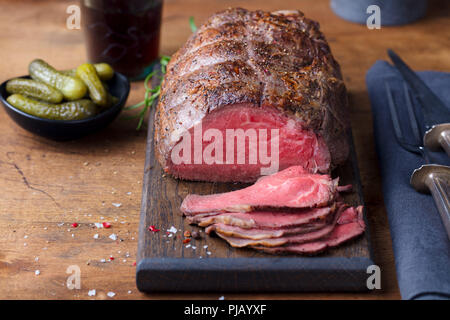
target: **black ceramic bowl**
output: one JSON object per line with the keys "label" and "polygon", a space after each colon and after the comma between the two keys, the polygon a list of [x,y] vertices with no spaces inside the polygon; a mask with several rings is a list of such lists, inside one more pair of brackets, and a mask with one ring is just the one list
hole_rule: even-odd
{"label": "black ceramic bowl", "polygon": [[[93,117],[81,120],[72,120],[68,121],[62,120],[50,120],[37,117],[24,112],[14,107],[5,100],[9,95],[6,89],[6,81],[0,85],[0,99],[4,106],[9,116],[19,125],[23,128],[31,132],[44,137],[55,140],[69,140],[79,138],[88,134],[92,133],[105,127],[115,119],[122,109],[128,97],[130,88],[130,84],[127,78],[122,74],[115,72],[114,78],[106,82],[110,93],[120,99],[115,105]],[[30,78],[28,75],[21,78]]]}

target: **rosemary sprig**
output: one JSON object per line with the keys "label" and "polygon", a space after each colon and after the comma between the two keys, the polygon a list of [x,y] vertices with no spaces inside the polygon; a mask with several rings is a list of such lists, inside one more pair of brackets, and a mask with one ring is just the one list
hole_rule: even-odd
{"label": "rosemary sprig", "polygon": [[138,108],[144,106],[138,114],[127,117],[124,119],[132,119],[139,118],[138,124],[135,130],[140,130],[141,128],[147,112],[158,98],[159,98],[161,90],[161,85],[164,75],[166,72],[166,67],[170,60],[170,56],[162,56],[160,60],[161,69],[161,73],[160,80],[159,84],[153,88],[149,84],[149,83],[157,73],[155,70],[148,74],[144,81],[145,93],[144,100],[134,105],[123,108],[126,110],[133,110]]}

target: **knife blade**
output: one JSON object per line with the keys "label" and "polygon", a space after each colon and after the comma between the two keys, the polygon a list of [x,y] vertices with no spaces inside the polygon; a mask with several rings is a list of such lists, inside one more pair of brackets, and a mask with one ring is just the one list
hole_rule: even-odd
{"label": "knife blade", "polygon": [[418,76],[392,49],[388,49],[387,52],[394,65],[401,75],[411,88],[415,96],[418,97],[421,103],[426,129],[428,130],[434,125],[447,122],[450,122],[450,108],[447,108],[444,104]]}

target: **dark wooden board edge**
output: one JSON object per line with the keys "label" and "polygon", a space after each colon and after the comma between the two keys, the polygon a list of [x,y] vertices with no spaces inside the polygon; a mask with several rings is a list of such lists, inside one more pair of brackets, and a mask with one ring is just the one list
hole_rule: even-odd
{"label": "dark wooden board edge", "polygon": [[[373,265],[373,255],[368,227],[365,232],[370,257],[327,257],[326,255],[311,257],[300,256],[296,257],[280,257],[216,258],[201,259],[195,258],[150,258],[144,256],[145,237],[147,233],[147,198],[149,194],[149,183],[151,167],[151,159],[150,155],[153,150],[153,128],[154,106],[149,118],[141,206],[136,275],[136,284],[138,289],[143,292],[257,292],[291,292],[346,291],[359,292],[368,290],[366,283],[368,277],[367,270],[368,266]],[[355,181],[360,204],[364,205],[364,221],[368,226],[367,211],[364,202],[352,132],[349,128],[348,137],[350,145],[350,160]]]}
{"label": "dark wooden board edge", "polygon": [[360,257],[351,258],[321,257],[278,257],[276,258],[216,258],[202,259],[158,258],[145,258],[139,261],[136,273],[136,279],[138,290],[145,292],[191,292],[195,291],[210,292],[257,292],[346,291],[368,291],[366,284],[368,276],[366,271],[368,266],[373,264],[371,259]]}
{"label": "dark wooden board edge", "polygon": [[375,264],[374,261],[374,256],[372,244],[369,227],[369,222],[367,216],[367,207],[364,200],[363,193],[362,185],[358,163],[356,150],[355,148],[352,130],[350,127],[348,130],[348,139],[350,146],[350,160],[352,164],[353,176],[356,183],[354,186],[355,190],[359,197],[359,201],[362,206],[363,204],[363,217],[365,225],[366,225],[365,234],[368,240],[367,244],[369,252],[369,258],[371,265]]}

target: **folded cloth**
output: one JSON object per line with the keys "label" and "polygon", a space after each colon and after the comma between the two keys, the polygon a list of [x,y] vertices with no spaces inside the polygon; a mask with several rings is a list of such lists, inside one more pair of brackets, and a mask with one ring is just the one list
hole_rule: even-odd
{"label": "folded cloth", "polygon": [[[385,82],[388,82],[396,102],[398,113],[404,123],[408,118],[405,103],[402,78],[396,69],[385,61],[377,61],[367,73],[366,80],[372,108],[375,140],[381,171],[384,201],[386,206],[393,246],[397,276],[402,299],[450,299],[450,243],[444,227],[431,195],[418,194],[409,184],[410,176],[414,169],[425,163],[421,157],[406,151],[399,145],[395,137],[385,89]],[[430,88],[443,102],[450,109],[450,73],[446,73],[426,71],[417,73]],[[450,159],[443,153],[432,153],[433,162],[439,164],[450,165]],[[415,107],[420,104],[417,100],[413,99]]]}

